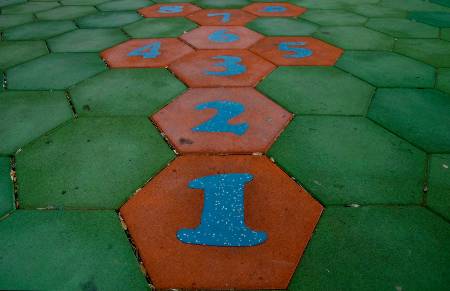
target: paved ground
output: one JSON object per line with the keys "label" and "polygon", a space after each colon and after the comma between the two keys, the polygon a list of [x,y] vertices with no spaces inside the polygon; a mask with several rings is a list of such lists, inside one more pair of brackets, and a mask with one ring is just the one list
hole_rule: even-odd
{"label": "paved ground", "polygon": [[159,288],[333,290],[450,290],[450,0],[299,0],[271,3],[253,3],[248,0],[212,1],[174,1],[124,0],[0,0],[0,70],[4,82],[0,94],[0,290],[147,290],[149,286]]}

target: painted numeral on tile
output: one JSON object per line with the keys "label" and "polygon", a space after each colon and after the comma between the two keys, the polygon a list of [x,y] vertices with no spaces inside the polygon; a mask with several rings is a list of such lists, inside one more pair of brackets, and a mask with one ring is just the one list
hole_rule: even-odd
{"label": "painted numeral on tile", "polygon": [[230,173],[228,174],[222,174],[206,176],[190,181],[189,187],[195,189],[200,189],[204,191],[204,202],[200,225],[193,229],[182,229],[177,232],[177,237],[182,243],[211,246],[242,247],[254,246],[262,243],[267,240],[267,234],[264,232],[260,232],[252,230],[245,224],[244,217],[244,185],[253,179],[253,175],[246,173]]}
{"label": "painted numeral on tile", "polygon": [[221,101],[215,101],[203,103],[196,106],[196,110],[215,109],[217,110],[217,114],[210,119],[203,123],[191,129],[196,132],[217,132],[226,133],[224,132],[232,133],[238,135],[243,135],[247,130],[249,126],[247,122],[236,124],[229,124],[228,122],[235,117],[238,116],[245,111],[245,107],[241,103],[223,100]]}
{"label": "painted numeral on tile", "polygon": [[261,12],[275,13],[278,12],[284,12],[288,9],[286,7],[280,6],[267,6],[262,9],[261,8]]}
{"label": "painted numeral on tile", "polygon": [[294,47],[297,46],[303,46],[307,44],[304,42],[281,42],[279,45],[279,50],[284,51],[292,52],[295,54],[284,55],[285,58],[303,58],[311,56],[313,53],[311,49],[306,48]]}
{"label": "painted numeral on tile", "polygon": [[224,23],[225,23],[229,22],[231,17],[231,13],[223,12],[225,13],[208,13],[207,16],[209,17],[222,16],[221,22]]}
{"label": "painted numeral on tile", "polygon": [[235,34],[229,33],[227,29],[223,29],[215,31],[208,36],[208,39],[213,42],[224,43],[228,43],[237,41],[241,38],[239,36]]}
{"label": "painted numeral on tile", "polygon": [[159,56],[160,52],[161,42],[154,42],[141,47],[136,49],[128,53],[128,56],[141,56],[144,58],[155,58]]}
{"label": "painted numeral on tile", "polygon": [[234,76],[242,74],[246,71],[246,67],[239,63],[243,60],[239,57],[233,56],[215,56],[217,57],[213,57],[213,59],[220,59],[224,61],[214,64],[214,66],[223,67],[226,69],[223,71],[218,72],[214,71],[206,71],[204,72],[208,75],[223,76]]}
{"label": "painted numeral on tile", "polygon": [[173,13],[179,13],[183,11],[183,6],[161,6],[158,11],[160,13],[168,14]]}

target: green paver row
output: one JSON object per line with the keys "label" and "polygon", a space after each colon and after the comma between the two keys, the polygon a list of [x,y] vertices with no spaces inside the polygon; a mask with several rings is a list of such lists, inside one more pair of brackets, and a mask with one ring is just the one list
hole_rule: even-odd
{"label": "green paver row", "polygon": [[13,185],[10,176],[11,165],[11,161],[10,157],[6,156],[0,156],[0,219],[5,215],[12,211],[15,207],[14,196]]}

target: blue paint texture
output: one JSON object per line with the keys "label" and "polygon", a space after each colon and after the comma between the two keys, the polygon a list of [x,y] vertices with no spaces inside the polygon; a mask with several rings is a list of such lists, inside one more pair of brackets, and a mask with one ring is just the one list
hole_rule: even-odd
{"label": "blue paint texture", "polygon": [[178,6],[179,5],[175,6],[161,6],[158,11],[160,13],[168,14],[173,13],[179,13],[183,11],[183,6]]}
{"label": "blue paint texture", "polygon": [[216,56],[212,58],[215,59],[222,59],[223,61],[224,62],[214,64],[214,66],[223,67],[226,69],[223,71],[218,72],[214,71],[206,71],[204,72],[208,75],[223,76],[234,76],[242,74],[246,71],[246,67],[240,63],[242,59],[240,57],[232,56]]}
{"label": "blue paint texture", "polygon": [[285,58],[303,58],[311,56],[313,54],[312,50],[306,48],[292,47],[290,46],[303,46],[307,44],[304,42],[281,42],[279,45],[279,50],[284,51],[292,52],[295,54],[284,55]]}
{"label": "blue paint texture", "polygon": [[280,6],[267,6],[262,9],[259,11],[264,12],[274,13],[279,12],[284,12],[288,9],[286,7]]}
{"label": "blue paint texture", "polygon": [[222,23],[226,23],[230,21],[231,15],[230,13],[225,12],[223,13],[208,13],[207,16],[209,17],[222,16],[222,20],[221,21]]}
{"label": "blue paint texture", "polygon": [[128,53],[128,56],[143,56],[143,58],[155,58],[159,56],[160,52],[161,42],[157,41],[159,42],[154,42],[146,45],[142,47],[136,49]]}
{"label": "blue paint texture", "polygon": [[200,225],[194,229],[182,229],[177,232],[177,238],[184,243],[191,244],[211,246],[238,247],[246,247],[258,245],[267,240],[267,234],[264,232],[253,231],[245,225],[244,216],[244,188],[245,184],[253,179],[253,175],[246,173],[230,173],[207,176],[192,180],[189,184],[190,188],[204,190],[204,203]]}
{"label": "blue paint texture", "polygon": [[247,122],[236,124],[229,124],[228,121],[244,112],[246,108],[241,103],[223,100],[219,101],[215,101],[203,103],[196,106],[197,110],[213,109],[217,109],[217,114],[210,119],[203,123],[191,129],[195,132],[219,132],[226,133],[224,132],[232,133],[238,135],[243,135],[247,131],[249,126]]}
{"label": "blue paint texture", "polygon": [[208,36],[208,39],[213,42],[222,43],[229,43],[234,42],[239,40],[240,38],[239,36],[235,34],[229,33],[227,29],[223,29],[215,31]]}

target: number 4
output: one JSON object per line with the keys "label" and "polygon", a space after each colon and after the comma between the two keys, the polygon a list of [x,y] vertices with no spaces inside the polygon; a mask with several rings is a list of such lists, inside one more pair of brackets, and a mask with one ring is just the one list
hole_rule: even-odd
{"label": "number 4", "polygon": [[144,58],[154,58],[158,57],[161,53],[160,52],[161,43],[159,42],[155,42],[146,45],[142,47],[135,49],[127,54],[129,55],[127,56],[141,56]]}

